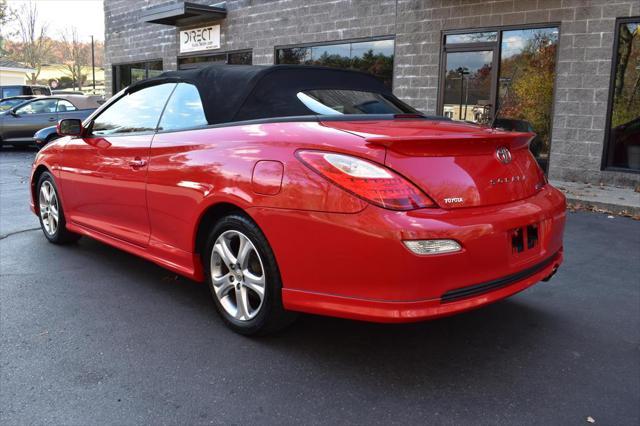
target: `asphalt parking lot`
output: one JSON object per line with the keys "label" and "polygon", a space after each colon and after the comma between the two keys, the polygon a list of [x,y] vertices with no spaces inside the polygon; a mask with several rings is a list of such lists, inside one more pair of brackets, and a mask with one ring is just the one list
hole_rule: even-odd
{"label": "asphalt parking lot", "polygon": [[640,221],[591,213],[570,213],[566,237],[564,265],[553,279],[490,307],[454,317],[411,325],[378,325],[303,315],[295,325],[277,336],[250,340],[228,331],[216,315],[206,287],[176,276],[148,262],[85,238],[74,246],[60,247],[49,244],[36,228],[39,224],[28,208],[28,175],[34,151],[3,149],[0,158],[0,425],[44,424],[69,425],[108,424],[385,424],[389,423],[585,425],[589,416],[602,425],[640,425]]}

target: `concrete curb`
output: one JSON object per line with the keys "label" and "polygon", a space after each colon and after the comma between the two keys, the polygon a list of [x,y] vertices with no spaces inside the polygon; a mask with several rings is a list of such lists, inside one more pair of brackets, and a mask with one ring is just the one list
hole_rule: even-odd
{"label": "concrete curb", "polygon": [[580,210],[590,210],[596,212],[606,213],[630,217],[637,220],[640,220],[640,208],[633,206],[628,206],[603,202],[588,200],[567,196],[567,202],[569,209]]}

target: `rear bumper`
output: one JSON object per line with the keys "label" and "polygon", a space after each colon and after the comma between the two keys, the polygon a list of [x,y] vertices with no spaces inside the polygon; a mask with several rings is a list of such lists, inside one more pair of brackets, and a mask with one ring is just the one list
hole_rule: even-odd
{"label": "rear bumper", "polygon": [[[478,307],[514,294],[551,275],[563,260],[562,242],[565,220],[565,200],[563,195],[550,185],[532,197],[504,205],[445,210],[441,209],[425,209],[408,212],[394,212],[370,206],[358,213],[343,214],[252,208],[250,213],[264,232],[274,251],[279,265],[283,283],[283,304],[289,310],[373,321],[404,322],[444,316]],[[419,257],[404,246],[402,240],[436,239],[455,239],[463,246],[460,252]],[[514,254],[511,237],[513,230],[535,224],[539,230],[539,242],[532,248]]]}
{"label": "rear bumper", "polygon": [[414,322],[448,316],[478,308],[511,296],[529,287],[550,276],[559,267],[563,260],[563,254],[561,250],[545,262],[544,267],[522,279],[471,297],[465,297],[455,301],[448,302],[438,299],[404,302],[396,302],[351,298],[283,288],[283,299],[286,309],[321,315],[332,316],[365,321],[388,323],[399,323]]}

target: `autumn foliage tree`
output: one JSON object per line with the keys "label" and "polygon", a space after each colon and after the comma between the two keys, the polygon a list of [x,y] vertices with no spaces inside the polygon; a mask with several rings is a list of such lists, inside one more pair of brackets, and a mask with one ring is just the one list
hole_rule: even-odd
{"label": "autumn foliage tree", "polygon": [[543,144],[542,151],[548,152],[552,121],[551,115],[553,99],[553,89],[555,73],[555,63],[557,43],[544,33],[539,33],[530,38],[521,52],[503,60],[501,66],[501,76],[506,83],[501,86],[502,103],[499,114],[500,117],[525,120],[531,123]]}

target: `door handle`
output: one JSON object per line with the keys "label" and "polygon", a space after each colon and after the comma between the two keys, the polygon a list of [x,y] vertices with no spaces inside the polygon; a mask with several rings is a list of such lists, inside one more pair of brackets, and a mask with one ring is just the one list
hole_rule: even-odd
{"label": "door handle", "polygon": [[146,160],[139,158],[135,158],[135,159],[130,161],[129,164],[132,168],[137,169],[146,166],[147,162]]}
{"label": "door handle", "polygon": [[47,120],[51,122],[53,121],[56,121],[56,118],[55,117],[51,117]]}

